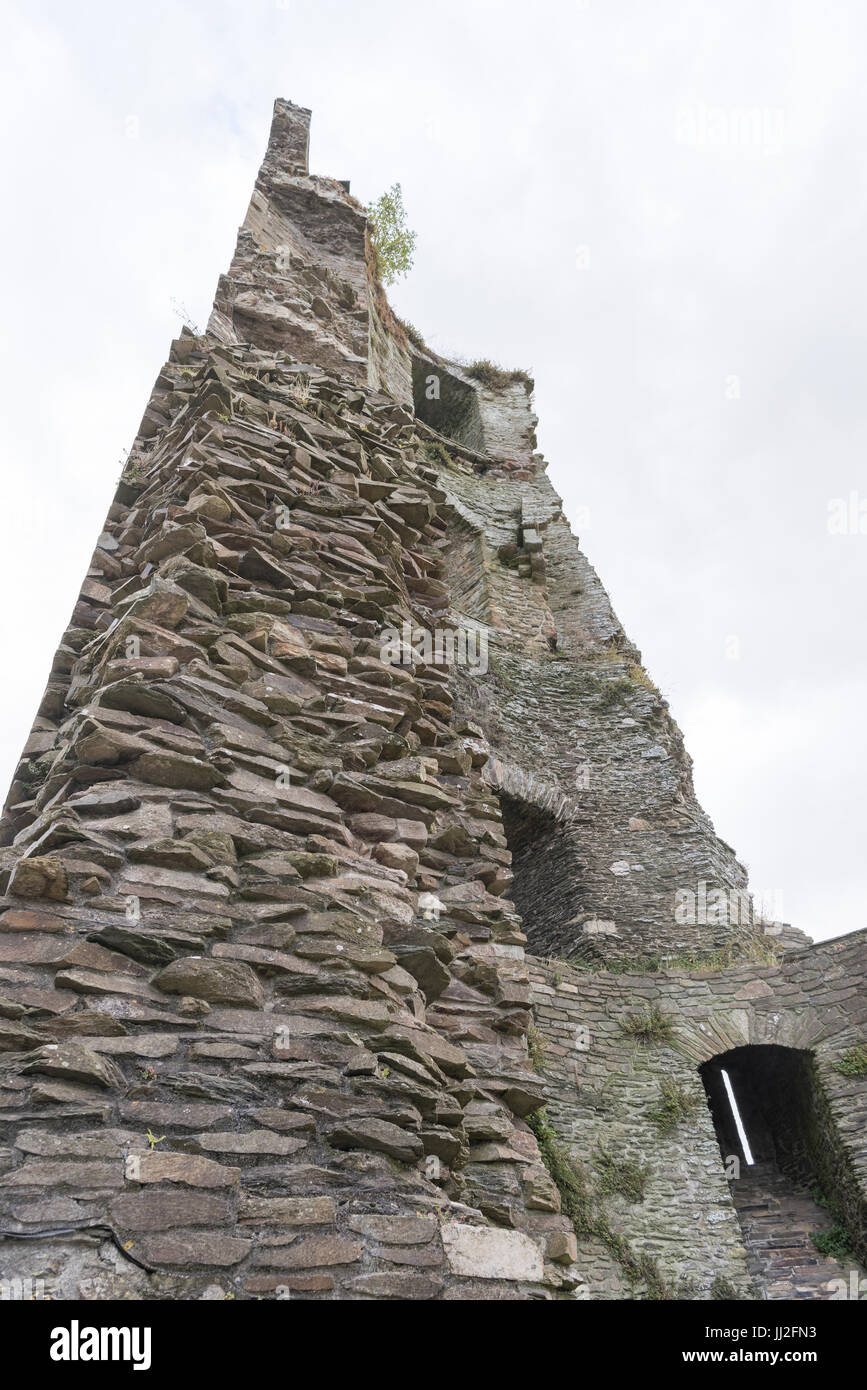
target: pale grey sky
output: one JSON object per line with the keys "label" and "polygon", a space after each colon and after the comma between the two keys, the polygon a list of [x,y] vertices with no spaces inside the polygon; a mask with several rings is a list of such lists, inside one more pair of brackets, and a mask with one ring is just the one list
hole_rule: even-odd
{"label": "pale grey sky", "polygon": [[[398,179],[418,242],[415,268],[391,300],[441,350],[533,369],[542,448],[566,507],[589,555],[687,737],[699,797],[750,869],[753,887],[817,938],[863,927],[867,676],[863,637],[867,580],[867,394],[864,389],[867,288],[862,269],[867,228],[867,11],[859,0],[573,0],[572,4],[440,0],[437,5],[346,0],[193,0],[129,4],[12,2],[4,6],[0,109],[5,176],[3,365],[0,620],[3,666],[0,780],[7,786],[152,384],[179,326],[173,299],[204,325],[219,272],[227,267],[279,95],[313,108],[312,170],[344,178],[367,200]],[[829,534],[829,503],[854,493],[854,529]]]}

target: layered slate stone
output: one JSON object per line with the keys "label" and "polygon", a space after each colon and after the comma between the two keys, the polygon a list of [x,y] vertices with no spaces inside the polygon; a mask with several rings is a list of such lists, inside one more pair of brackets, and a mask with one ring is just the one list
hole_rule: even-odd
{"label": "layered slate stone", "polygon": [[[181,336],[159,378],[49,682],[37,732],[7,804],[0,905],[0,1110],[5,1156],[0,1185],[4,1227],[30,1237],[46,1225],[46,1191],[67,1205],[78,1255],[63,1258],[64,1240],[46,1238],[59,1294],[198,1298],[217,1281],[240,1296],[258,1296],[286,1283],[302,1297],[435,1297],[475,1278],[550,1296],[580,1281],[544,1255],[557,1223],[530,1202],[544,1168],[523,1116],[542,1096],[524,1047],[529,1017],[519,918],[506,897],[508,856],[495,795],[484,780],[485,740],[453,713],[448,671],[415,660],[396,667],[381,659],[384,627],[437,624],[445,615],[443,500],[411,414],[393,399],[363,390],[348,324],[312,303],[318,364],[300,360],[300,331],[263,307],[264,281],[236,257],[208,336]],[[287,209],[305,221],[307,254],[322,272],[323,291],[350,302],[331,257],[364,246],[364,219],[338,186],[324,190],[302,172],[296,112],[280,105],[254,203],[275,235],[288,238]],[[467,1121],[482,1105],[512,1141],[495,1162],[474,1163],[477,1145]],[[441,1230],[499,1227],[498,1243],[455,1265]],[[31,1264],[40,1242],[5,1242],[9,1267]]]}
{"label": "layered slate stone", "polygon": [[[476,375],[408,340],[374,276],[364,212],[344,183],[308,172],[309,111],[278,101],[266,157],[206,334],[182,333],[158,377],[10,791],[3,818],[0,860],[0,1219],[4,1273],[49,1269],[52,1297],[398,1299],[610,1297],[636,1293],[591,1235],[578,1240],[534,1135],[543,1100],[573,1158],[588,1161],[608,1130],[591,1118],[573,1031],[596,1019],[606,1047],[592,1062],[628,1086],[629,1058],[615,1042],[625,977],[527,962],[523,948],[591,963],[755,947],[755,923],[675,918],[675,892],[704,885],[746,896],[746,875],[697,804],[682,739],[570,531],[536,448],[528,378]],[[827,1063],[866,1026],[848,984],[822,954],[800,951],[797,978],[745,963],[717,976],[726,1005],[712,1020],[714,1043],[780,1013],[806,1046],[828,1043]],[[687,1190],[704,1190],[703,1268],[747,1279],[736,1214],[703,1120],[677,1155]],[[712,986],[642,974],[628,989],[679,1013],[679,1060],[693,1081],[708,1055],[702,1010]],[[855,1221],[866,1177],[860,1099],[828,1086]],[[398,664],[384,654],[385,633],[410,631],[486,638],[487,664],[411,649]],[[691,1256],[669,1232],[679,1190],[669,1182],[637,1236],[667,1252],[670,1276],[689,1278]],[[430,377],[440,382],[440,409],[423,404]],[[861,946],[845,957],[862,993]],[[798,933],[774,930],[779,945],[804,946]],[[644,1132],[633,1114],[621,1133],[631,1141]]]}

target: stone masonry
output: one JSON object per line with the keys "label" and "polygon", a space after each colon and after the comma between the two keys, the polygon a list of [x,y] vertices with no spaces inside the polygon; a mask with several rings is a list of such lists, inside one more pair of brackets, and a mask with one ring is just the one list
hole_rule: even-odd
{"label": "stone masonry", "polygon": [[[769,1088],[772,1098],[763,1108],[785,1112],[776,1134],[798,1137],[791,1153],[774,1153],[796,1185],[813,1183],[838,1196],[862,1262],[867,1252],[867,1091],[864,1080],[843,1077],[834,1064],[867,1030],[865,933],[856,934],[780,957],[779,963],[688,971],[664,969],[647,974],[576,971],[566,963],[531,961],[532,996],[540,1053],[539,1066],[548,1084],[548,1114],[572,1155],[599,1187],[606,1153],[632,1159],[649,1168],[645,1196],[637,1203],[617,1194],[601,1197],[617,1230],[639,1250],[656,1257],[673,1282],[688,1281],[690,1297],[708,1297],[715,1278],[725,1279],[753,1297],[746,1247],[731,1199],[750,1186],[752,1170],[742,1164],[739,1176],[728,1182],[698,1068],[718,1056],[756,1049],[813,1056],[815,1074],[802,1078],[783,1077]],[[689,1121],[661,1134],[654,1121],[662,1081],[674,1079],[695,1102]],[[604,1251],[596,1250],[596,1297],[630,1298],[634,1294]],[[672,1025],[670,1040],[638,1040],[623,1031],[629,1017],[641,1017],[655,1006]],[[727,1136],[725,1155],[739,1153],[735,1136]],[[847,1277],[853,1263],[827,1277]],[[751,1135],[760,1132],[747,1118]]]}
{"label": "stone masonry", "polygon": [[[308,172],[309,111],[280,101],[246,218],[205,334],[182,332],[156,382],[5,803],[0,856],[0,1275],[41,1280],[52,1298],[546,1299],[763,1296],[764,1261],[723,1163],[729,1147],[717,1063],[726,1053],[777,1182],[821,1187],[862,1261],[867,1243],[867,1082],[837,1067],[866,1037],[863,934],[814,947],[794,928],[755,920],[745,872],[697,803],[681,735],[570,530],[536,447],[529,377],[442,360],[397,321],[376,278],[365,212],[344,182]],[[598,1175],[615,1151],[646,1168],[640,1201],[611,1190]],[[665,1077],[695,1103],[670,1132],[651,1119]],[[594,1217],[575,1217],[551,1143],[584,1184]],[[412,640],[396,662],[384,653],[385,632],[453,638],[447,654]],[[635,1041],[623,1021],[653,1009],[666,1021],[662,1039]],[[459,638],[483,642],[486,662],[463,660]]]}

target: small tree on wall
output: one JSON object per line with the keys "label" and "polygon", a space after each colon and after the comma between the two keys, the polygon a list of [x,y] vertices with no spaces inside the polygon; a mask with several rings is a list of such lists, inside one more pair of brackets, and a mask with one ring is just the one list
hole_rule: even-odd
{"label": "small tree on wall", "polygon": [[389,285],[412,268],[416,234],[407,227],[400,183],[396,183],[368,208],[368,227],[376,272],[384,283]]}

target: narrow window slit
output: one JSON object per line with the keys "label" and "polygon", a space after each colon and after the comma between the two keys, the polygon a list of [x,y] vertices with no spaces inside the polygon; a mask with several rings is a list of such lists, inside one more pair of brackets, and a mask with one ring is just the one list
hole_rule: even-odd
{"label": "narrow window slit", "polygon": [[721,1068],[721,1073],[728,1101],[737,1131],[745,1161],[748,1166],[754,1166],[754,1160],[728,1072]]}

